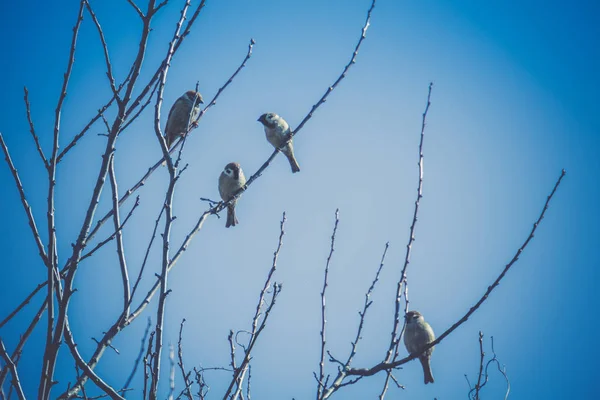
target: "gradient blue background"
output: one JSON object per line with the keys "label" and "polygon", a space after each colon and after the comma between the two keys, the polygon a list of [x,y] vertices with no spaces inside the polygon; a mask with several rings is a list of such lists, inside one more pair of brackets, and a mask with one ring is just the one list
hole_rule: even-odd
{"label": "gradient blue background", "polygon": [[[328,293],[328,346],[337,357],[346,358],[358,321],[357,315],[386,241],[392,243],[354,365],[368,367],[383,357],[391,330],[395,285],[403,260],[416,189],[418,133],[429,80],[435,82],[426,135],[424,193],[409,276],[411,308],[420,310],[439,334],[458,319],[481,295],[525,239],[562,167],[568,173],[533,241],[508,276],[475,316],[437,347],[432,362],[436,384],[423,386],[420,366],[413,361],[395,374],[406,390],[391,388],[388,398],[465,399],[468,390],[464,373],[474,381],[478,366],[478,330],[495,337],[496,351],[511,380],[511,399],[599,399],[596,368],[598,319],[600,156],[599,137],[600,6],[592,1],[402,1],[379,0],[356,66],[294,141],[302,172],[293,176],[281,156],[243,197],[238,206],[240,226],[226,231],[223,219],[210,218],[170,276],[165,343],[176,342],[180,319],[187,318],[184,343],[186,366],[223,366],[229,363],[227,331],[248,328],[275,247],[282,211],[288,212],[288,222],[276,280],[285,283],[281,297],[254,354],[252,376],[253,398],[313,398],[319,349],[320,291],[335,209],[339,207],[341,216]],[[218,197],[216,179],[226,162],[239,161],[249,176],[272,151],[256,118],[265,111],[278,112],[295,127],[341,71],[355,46],[370,1],[289,2],[227,0],[208,3],[192,33],[174,60],[165,92],[166,107],[198,81],[205,99],[210,99],[242,60],[251,36],[257,41],[253,58],[186,143],[185,159],[190,165],[177,188],[172,243],[179,244],[206,206],[198,197]],[[66,63],[77,1],[15,2],[0,2],[0,73],[4,78],[0,100],[0,127],[20,173],[45,243],[46,179],[25,119],[22,86],[29,86],[34,121],[46,153],[50,151],[54,111]],[[45,276],[9,170],[4,163],[0,168],[1,248],[0,315],[7,315]],[[88,358],[103,330],[116,319],[121,300],[120,275],[113,243],[81,266],[69,317],[80,351]],[[85,213],[105,142],[99,123],[61,163],[58,171],[57,218],[60,260],[65,261]],[[86,14],[62,120],[61,143],[63,147],[109,97],[101,49],[94,26]],[[122,81],[134,56],[141,23],[125,1],[92,2],[104,28],[117,78]],[[152,129],[152,112],[147,112],[118,140],[116,164],[121,192],[132,185],[161,153]],[[136,274],[169,177],[163,168],[140,190],[141,205],[124,234],[131,274]],[[155,318],[156,300],[141,318],[114,340],[122,355],[107,351],[96,372],[119,388],[131,369],[148,316]],[[157,15],[145,61],[147,78],[162,57],[180,10],[177,1]],[[45,319],[28,342],[19,368],[25,391],[32,399],[37,395]],[[44,297],[40,296],[0,333],[10,351]],[[376,398],[384,378],[383,373],[339,392],[337,398]],[[61,348],[54,396],[63,390],[75,372],[67,348]],[[206,376],[216,399],[231,375],[210,371]],[[505,391],[502,376],[494,374],[484,396],[499,399]],[[146,288],[161,264],[155,247]],[[103,192],[101,214],[110,208],[108,190]],[[164,374],[160,390],[166,395],[169,380]]]}

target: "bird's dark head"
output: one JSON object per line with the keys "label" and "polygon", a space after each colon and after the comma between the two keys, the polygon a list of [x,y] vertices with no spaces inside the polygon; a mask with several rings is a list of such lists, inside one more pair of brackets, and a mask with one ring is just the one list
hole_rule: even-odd
{"label": "bird's dark head", "polygon": [[189,90],[191,91],[187,91],[185,95],[187,96],[190,101],[194,102],[194,104],[203,104],[203,99],[200,93],[193,90]]}
{"label": "bird's dark head", "polygon": [[279,118],[277,114],[273,113],[265,113],[260,116],[257,121],[262,123],[264,126],[271,127],[275,126],[276,122],[276,118],[277,120]]}

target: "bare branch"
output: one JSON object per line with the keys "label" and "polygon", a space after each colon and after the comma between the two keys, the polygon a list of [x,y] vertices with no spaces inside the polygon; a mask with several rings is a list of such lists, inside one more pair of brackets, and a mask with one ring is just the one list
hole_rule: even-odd
{"label": "bare branch", "polygon": [[121,129],[121,132],[125,131],[141,114],[150,103],[158,87],[158,82],[156,82],[153,87],[153,88],[149,94],[147,99],[145,102],[133,116],[129,118],[128,119]]}
{"label": "bare branch", "polygon": [[27,200],[21,180],[11,158],[7,146],[1,133],[0,134],[0,144],[4,152],[5,158],[6,161],[15,181],[15,184],[19,192],[22,204],[26,213],[31,230],[38,249],[39,254],[44,264],[48,265],[48,260],[47,255],[36,225],[32,210]]}
{"label": "bare branch", "polygon": [[13,361],[7,352],[4,344],[1,338],[0,340],[0,355],[4,360],[7,366],[10,370],[13,377],[12,384],[15,389],[20,400],[25,400],[25,398],[16,367]]}
{"label": "bare branch", "polygon": [[144,374],[143,395],[143,399],[146,399],[146,395],[148,388],[148,380],[154,378],[150,376],[152,360],[152,351],[153,339],[156,332],[152,331],[149,338],[147,350],[146,354],[143,360],[144,364]]}
{"label": "bare branch", "polygon": [[[506,373],[506,368],[501,366],[494,348],[494,343],[493,336],[491,336],[491,345],[493,356],[485,365],[485,371],[483,367],[484,361],[483,340],[483,336],[482,332],[479,332],[480,362],[477,385],[472,387],[466,374],[465,373],[465,378],[469,384],[470,390],[468,394],[469,399],[480,400],[480,390],[489,382],[489,375],[488,371],[490,364],[495,363],[498,370],[503,376],[507,384],[507,388],[504,399],[507,400],[510,392],[510,381]],[[482,379],[484,380],[482,384]]]}
{"label": "bare branch", "polygon": [[[402,293],[404,290],[404,315],[408,310],[409,303],[408,294],[408,290],[407,269],[410,262],[410,258],[413,244],[415,239],[415,228],[418,218],[419,205],[422,197],[423,177],[424,170],[423,159],[423,145],[427,115],[429,110],[433,83],[429,82],[427,101],[425,109],[422,115],[422,119],[419,148],[418,175],[417,196],[414,209],[413,218],[410,228],[408,242],[406,249],[404,264],[398,281],[395,302],[395,309],[393,325],[389,347],[385,359],[386,363],[397,359],[399,352],[399,345],[405,329],[405,320],[400,330],[400,322],[401,318],[400,314]],[[387,391],[389,381],[391,378],[391,369],[387,375],[381,392],[379,396],[379,400],[383,400]]]}
{"label": "bare branch", "polygon": [[157,5],[153,11],[153,13],[154,13],[158,12],[161,8],[167,4],[169,0],[164,0],[159,4]]}
{"label": "bare branch", "polygon": [[183,393],[185,393],[189,400],[194,400],[191,392],[190,387],[192,383],[189,378],[191,372],[186,374],[183,360],[182,339],[182,334],[183,326],[186,320],[184,318],[181,323],[180,326],[178,344],[178,364],[180,368],[185,387]]}
{"label": "bare branch", "polygon": [[[346,75],[351,66],[355,64],[359,49],[363,41],[366,37],[366,33],[370,24],[371,14],[375,6],[376,0],[372,0],[371,5],[367,13],[367,17],[364,25],[361,31],[361,35],[356,45],[350,61],[344,68],[341,74],[336,80],[333,85],[331,85],[320,99],[311,109],[298,126],[291,134],[289,141],[301,130],[307,121],[311,118],[313,114],[326,100],[330,94],[337,86]],[[225,209],[230,202],[236,200],[242,192],[246,190],[268,167],[279,152],[279,149],[275,149],[271,155],[261,166],[255,173],[248,178],[245,186],[237,191],[228,202],[221,203],[220,205],[212,209],[211,213],[215,214]]]}
{"label": "bare branch", "polygon": [[108,48],[104,35],[102,28],[97,18],[90,5],[88,0],[86,0],[85,3],[87,9],[97,29],[101,42],[103,49],[107,72],[106,72],[113,95],[117,99],[117,103],[120,103],[119,92],[115,84],[115,81],[112,70],[112,65],[109,57]]}
{"label": "bare branch", "polygon": [[[119,205],[122,205],[132,194],[145,185],[146,180],[160,167],[165,160],[164,156],[148,169],[148,170],[130,189],[126,191],[119,201]],[[222,86],[214,97],[204,109],[200,112],[199,116],[195,121],[196,124],[200,119],[208,110],[211,106],[216,104],[217,99],[227,86],[231,83],[233,79],[245,65],[252,53],[253,40],[251,40],[251,44],[248,52],[242,63],[224,85]],[[99,220],[93,230],[89,234],[88,241],[92,239],[107,220],[112,216],[113,210],[111,209],[108,213]],[[182,143],[182,139],[180,139],[169,149],[169,154],[174,153]],[[123,131],[139,114],[140,110],[137,114],[133,116],[123,128]],[[156,82],[152,93],[156,90],[159,82]],[[147,102],[142,107],[142,109],[148,104],[151,97],[149,97]]]}
{"label": "bare branch", "polygon": [[339,221],[339,209],[336,209],[335,214],[335,221],[332,236],[331,235],[330,251],[326,261],[324,276],[323,286],[321,294],[321,328],[320,332],[321,340],[321,349],[319,367],[319,371],[317,391],[317,400],[323,399],[323,390],[325,389],[324,376],[325,346],[326,348],[326,335],[325,331],[326,325],[326,298],[325,296],[328,283],[329,266],[334,250],[335,239]]}
{"label": "bare branch", "polygon": [[10,313],[5,319],[0,322],[0,328],[1,328],[7,323],[22,309],[28,304],[31,300],[42,288],[46,286],[47,282],[48,281],[41,283],[21,302],[17,308]]}
{"label": "bare branch", "polygon": [[67,310],[59,311],[60,315],[55,328],[54,326],[55,317],[54,312],[54,298],[55,284],[57,291],[61,291],[60,280],[55,281],[55,276],[58,276],[58,261],[54,207],[54,200],[56,180],[56,170],[59,145],[59,136],[62,107],[67,94],[67,89],[74,63],[77,40],[79,31],[83,18],[84,4],[86,0],[81,0],[76,22],[74,27],[67,66],[60,94],[55,111],[55,117],[52,152],[48,168],[47,226],[48,232],[48,255],[47,259],[48,275],[48,292],[47,296],[48,306],[48,312],[46,342],[38,392],[38,399],[48,399],[50,396],[56,363],[64,328],[64,314]]}
{"label": "bare branch", "polygon": [[174,396],[175,386],[175,367],[174,348],[172,344],[170,344],[169,347],[169,358],[170,364],[169,385],[169,391],[168,400],[173,400]]}
{"label": "bare branch", "polygon": [[99,109],[97,113],[88,123],[82,130],[81,132],[74,137],[71,141],[57,157],[57,164],[61,162],[64,157],[78,142],[86,133],[91,127],[104,113],[112,104],[116,99],[114,95],[103,107]]}
{"label": "bare branch", "polygon": [[143,336],[141,341],[141,345],[140,350],[136,359],[131,373],[122,388],[129,388],[132,380],[136,373],[138,366],[139,366],[143,356],[145,348],[145,343],[149,333],[151,326],[151,321],[148,317],[148,322]]}
{"label": "bare branch", "polygon": [[[493,290],[497,287],[506,274],[516,262],[531,240],[534,236],[536,230],[544,216],[549,204],[567,171],[563,169],[553,189],[547,199],[540,215],[534,224],[530,234],[522,245],[517,251],[509,263],[505,267],[495,281],[487,289],[483,295],[474,306],[472,306],[466,314],[438,337],[436,340],[428,344],[423,350],[424,351],[432,347],[437,345],[461,325],[468,320],[471,315],[476,312],[489,296]],[[366,376],[370,376],[382,371],[396,368],[416,358],[418,354],[414,354],[393,362],[382,362],[370,368],[353,368],[347,371],[347,375]]]}
{"label": "bare branch", "polygon": [[164,318],[166,298],[168,294],[168,282],[170,233],[174,218],[172,212],[172,205],[176,180],[176,167],[169,156],[169,150],[160,129],[160,114],[162,103],[162,97],[171,61],[175,51],[175,44],[179,37],[181,28],[186,16],[190,4],[190,0],[186,0],[185,4],[181,11],[181,15],[174,32],[173,37],[169,45],[157,92],[155,110],[154,126],[156,135],[163,152],[163,156],[166,160],[170,178],[169,185],[165,197],[165,224],[163,232],[163,241],[162,264],[160,278],[160,291],[157,310],[156,337],[154,352],[154,362],[152,368],[155,379],[153,379],[149,394],[151,400],[156,400],[157,396],[158,385],[160,378],[160,364],[162,347]]}
{"label": "bare branch", "polygon": [[314,111],[326,101],[329,95],[345,77],[350,67],[356,63],[356,59],[361,45],[366,36],[367,31],[370,25],[371,15],[375,6],[376,0],[372,0],[371,5],[367,13],[367,17],[363,26],[361,35],[356,45],[350,61],[344,68],[341,74],[333,84],[326,91],[319,101],[314,105],[310,111],[292,133],[292,137],[298,133],[307,121],[311,118]]}
{"label": "bare branch", "polygon": [[[65,294],[60,306],[55,337],[60,339],[65,327],[68,304],[73,291],[72,286],[80,260],[81,254],[87,243],[89,231],[99,202],[100,195],[105,182],[108,169],[108,164],[114,151],[114,146],[125,116],[125,109],[131,98],[131,94],[139,76],[145,52],[150,30],[150,17],[143,20],[142,34],[139,43],[137,55],[133,64],[131,76],[126,87],[117,115],[112,125],[98,174],[89,205],[76,242],[73,246],[73,252],[67,263],[69,268],[65,278]],[[76,384],[60,397],[70,398],[77,394],[87,378],[88,372],[93,370],[98,359],[91,359],[90,365],[80,366],[85,373]],[[106,333],[97,348],[104,350],[103,344],[107,344]],[[120,329],[117,323],[111,329],[113,336]],[[150,0],[148,6],[150,11],[154,6],[155,0]]]}
{"label": "bare branch", "polygon": [[48,161],[45,156],[42,149],[40,144],[39,139],[35,131],[34,124],[31,115],[31,111],[27,87],[24,87],[24,102],[25,100],[27,119],[30,127],[30,131],[35,142],[37,150],[44,165],[47,170],[49,167]]}
{"label": "bare branch", "polygon": [[145,253],[143,262],[132,290],[131,300],[135,294],[142,277],[149,255],[153,242],[155,238],[158,227],[159,222],[164,211],[164,205],[162,205],[161,210],[156,220],[152,235],[148,245]]}
{"label": "bare branch", "polygon": [[[16,347],[11,357],[14,362],[16,367],[19,360],[24,346],[34,329],[37,324],[40,320],[46,308],[47,304],[47,299],[45,299],[37,313],[35,315],[30,324],[26,330],[21,336],[19,342]],[[8,372],[8,368],[6,365],[2,370],[0,374],[0,389],[3,385]]]}
{"label": "bare branch", "polygon": [[114,154],[110,158],[108,174],[110,181],[112,192],[113,216],[114,226],[116,237],[117,250],[121,272],[123,291],[123,315],[126,317],[129,313],[130,302],[131,302],[129,279],[124,247],[123,243],[119,208],[118,199],[119,199],[117,182],[114,167]]}
{"label": "bare branch", "polygon": [[127,0],[127,2],[131,5],[142,20],[145,20],[146,18],[146,17],[138,6],[131,0]]}
{"label": "bare branch", "polygon": [[212,106],[216,105],[216,101],[224,90],[231,84],[233,80],[238,74],[246,65],[247,61],[251,58],[254,44],[257,43],[251,37],[247,53],[245,57],[240,65],[230,77],[223,86],[219,88],[217,92],[211,101],[202,109],[192,125],[197,126],[197,123]]}
{"label": "bare branch", "polygon": [[[77,344],[76,344],[69,326],[68,319],[69,318],[65,317],[64,330],[64,335],[65,341],[77,365],[94,383],[99,388],[107,394],[112,400],[124,400],[124,398],[113,388],[101,379],[85,361],[77,349]],[[81,376],[77,381],[81,381],[85,378]],[[60,395],[59,399],[65,399],[64,395]]]}
{"label": "bare branch", "polygon": [[479,333],[479,337],[480,359],[480,363],[478,376],[477,383],[475,386],[475,398],[476,400],[480,400],[479,393],[481,388],[481,384],[483,373],[483,367],[485,354],[483,348],[483,334],[480,330]]}
{"label": "bare branch", "polygon": [[[122,231],[135,210],[139,205],[139,200],[141,199],[137,195],[134,205],[128,213],[123,221],[120,225],[119,228],[108,237],[102,241],[98,243],[95,247],[88,252],[82,255],[80,259],[80,262],[89,257],[90,257],[98,250],[106,244],[114,239],[118,235],[116,234]],[[66,272],[66,268],[61,271],[61,276]]]}
{"label": "bare branch", "polygon": [[350,354],[346,362],[344,363],[336,359],[328,352],[330,357],[329,361],[334,362],[339,364],[338,373],[336,377],[333,381],[330,387],[323,385],[323,398],[327,399],[340,388],[347,385],[344,381],[346,377],[346,372],[351,366],[354,356],[356,355],[358,342],[362,339],[362,332],[366,315],[372,303],[371,296],[379,279],[380,274],[384,265],[389,246],[389,242],[385,244],[385,245],[381,260],[374,279],[372,282],[365,295],[365,300],[362,312],[359,310],[360,321],[354,341],[350,344],[352,345]]}
{"label": "bare branch", "polygon": [[[232,351],[232,359],[233,377],[223,398],[225,400],[229,397],[233,390],[234,385],[238,387],[231,397],[235,400],[242,394],[242,383],[247,370],[253,348],[266,325],[269,315],[276,301],[276,299],[281,290],[281,285],[275,282],[273,285],[272,296],[270,302],[265,311],[263,316],[262,310],[265,300],[265,296],[271,285],[272,278],[277,266],[278,257],[283,243],[284,229],[286,220],[286,216],[284,211],[280,225],[280,233],[277,247],[274,253],[272,265],[264,285],[260,293],[254,318],[253,317],[252,328],[248,344],[244,349],[244,357],[239,367],[235,366],[234,348],[232,339],[233,333],[231,330],[229,338]],[[263,320],[259,323],[261,316]]]}

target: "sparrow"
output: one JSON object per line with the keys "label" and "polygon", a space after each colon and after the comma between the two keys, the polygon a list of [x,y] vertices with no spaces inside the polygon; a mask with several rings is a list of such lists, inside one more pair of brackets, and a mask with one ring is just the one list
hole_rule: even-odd
{"label": "sparrow", "polygon": [[171,108],[168,117],[165,129],[165,136],[167,148],[170,148],[177,138],[186,134],[189,129],[189,125],[198,117],[200,110],[200,104],[203,104],[203,100],[201,94],[198,92],[190,90],[177,99]]}
{"label": "sparrow", "polygon": [[291,130],[287,122],[281,117],[274,113],[265,113],[260,116],[257,121],[261,122],[263,124],[267,140],[276,148],[282,151],[282,152],[287,158],[290,164],[293,173],[299,172],[300,169],[294,155],[292,140],[286,145],[286,142],[291,138]]}
{"label": "sparrow", "polygon": [[411,355],[416,354],[420,354],[418,358],[422,366],[424,374],[424,384],[434,383],[434,379],[432,373],[430,365],[430,357],[435,347],[428,348],[424,353],[422,350],[425,346],[435,340],[435,335],[430,325],[426,322],[421,314],[417,311],[409,311],[405,316],[406,322],[406,326],[404,334],[404,342],[407,350]]}
{"label": "sparrow", "polygon": [[[219,190],[222,200],[226,202],[233,196],[236,191],[244,186],[246,182],[246,179],[239,163],[231,162],[225,166],[225,167],[219,178]],[[235,206],[237,202],[236,198],[228,205],[227,214],[226,227],[234,226],[238,224],[238,221],[235,214]]]}

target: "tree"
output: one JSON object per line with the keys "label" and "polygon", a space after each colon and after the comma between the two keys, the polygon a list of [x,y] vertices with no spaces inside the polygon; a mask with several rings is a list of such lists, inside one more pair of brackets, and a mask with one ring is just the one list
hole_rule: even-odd
{"label": "tree", "polygon": [[[4,137],[0,135],[0,141],[46,276],[1,322],[0,327],[7,325],[34,299],[43,298],[30,323],[15,336],[19,341],[11,348],[0,346],[4,363],[0,380],[3,384],[12,375],[10,390],[24,399],[24,389],[19,380],[18,365],[23,349],[34,329],[44,331],[44,348],[37,356],[41,365],[37,397],[43,399],[85,397],[89,379],[104,394],[116,399],[126,396],[157,398],[167,393],[170,397],[185,396],[193,399],[192,388],[203,399],[211,379],[204,375],[214,367],[202,368],[197,360],[183,360],[184,321],[178,326],[167,323],[169,295],[178,288],[169,281],[170,274],[210,217],[219,215],[233,199],[226,202],[203,198],[207,210],[193,215],[175,215],[178,189],[194,157],[186,158],[186,143],[206,115],[240,75],[252,56],[255,42],[252,38],[241,63],[217,91],[190,126],[188,134],[169,149],[163,137],[164,115],[163,98],[176,57],[204,11],[205,2],[184,2],[162,59],[152,64],[148,61],[153,23],[171,4],[150,0],[145,9],[128,0],[141,25],[136,55],[126,73],[119,79],[100,20],[90,2],[81,0],[73,30],[67,66],[56,108],[50,152],[44,151],[43,138],[37,131],[27,88],[24,92],[28,123],[38,156],[46,172],[46,218],[43,224],[29,204],[29,189],[23,184]],[[337,210],[321,289],[320,342],[318,369],[314,374],[317,399],[330,398],[340,390],[377,374],[385,376],[379,397],[384,398],[391,380],[401,387],[393,373],[401,366],[416,358],[418,353],[402,357],[403,316],[409,309],[407,278],[422,195],[425,128],[433,91],[430,83],[420,129],[417,190],[408,242],[397,280],[390,338],[384,356],[376,361],[357,365],[355,360],[367,321],[367,317],[388,249],[386,244],[377,270],[366,292],[348,356],[343,357],[328,348],[327,327],[329,273],[340,219]],[[76,334],[72,329],[71,306],[76,301],[77,279],[85,261],[97,256],[97,252],[114,243],[118,256],[111,266],[119,271],[119,279],[112,284],[119,287],[119,304],[112,304],[112,320],[106,325],[91,354],[85,355],[80,352],[82,337],[99,333]],[[63,135],[61,127],[62,113],[74,68],[80,33],[85,21],[96,29],[101,46],[109,90],[97,113],[74,135]],[[280,222],[277,246],[248,329],[230,330],[228,337],[230,365],[216,367],[230,372],[222,397],[250,397],[251,360],[258,355],[257,348],[283,287],[275,278],[279,257],[284,241],[286,213]],[[103,150],[92,185],[83,184],[80,190],[89,190],[77,234],[72,238],[58,228],[56,205],[60,182],[59,168],[95,130],[100,130]],[[126,133],[134,128],[150,131],[150,127],[135,123],[151,110],[154,134],[162,154],[131,186],[120,183],[116,169],[119,153],[117,145]],[[129,332],[129,327],[143,315],[152,315],[138,354],[132,361],[132,370],[124,384],[108,381],[97,371],[107,351],[119,351],[113,342]],[[565,174],[563,169],[532,229],[514,256],[476,303],[447,329],[436,328],[438,337],[429,347],[439,344],[466,321],[483,303],[514,264],[532,238]],[[148,180],[164,172],[168,172],[160,197],[160,206],[150,231],[131,224],[142,201],[141,190]],[[339,75],[293,129],[293,136],[297,135],[353,68],[370,25],[375,4],[373,0],[349,60]],[[234,197],[254,189],[254,184],[272,164],[279,152],[275,149]],[[70,383],[55,379],[60,370],[60,355],[75,364]],[[173,237],[173,230],[178,219],[193,219],[193,224],[177,242]],[[126,242],[127,233],[144,240],[138,255],[132,255]],[[177,334],[177,345],[165,341],[167,330],[172,338]],[[131,259],[141,260],[141,266],[133,272]],[[99,212],[102,200],[109,207],[106,213]],[[481,388],[482,366],[475,392]],[[151,263],[158,267],[155,272],[145,268]],[[155,312],[149,309],[154,298],[157,302]],[[200,240],[210,245],[212,238],[205,237]],[[180,374],[177,386],[174,376]],[[333,158],[336,149],[330,149]]]}

